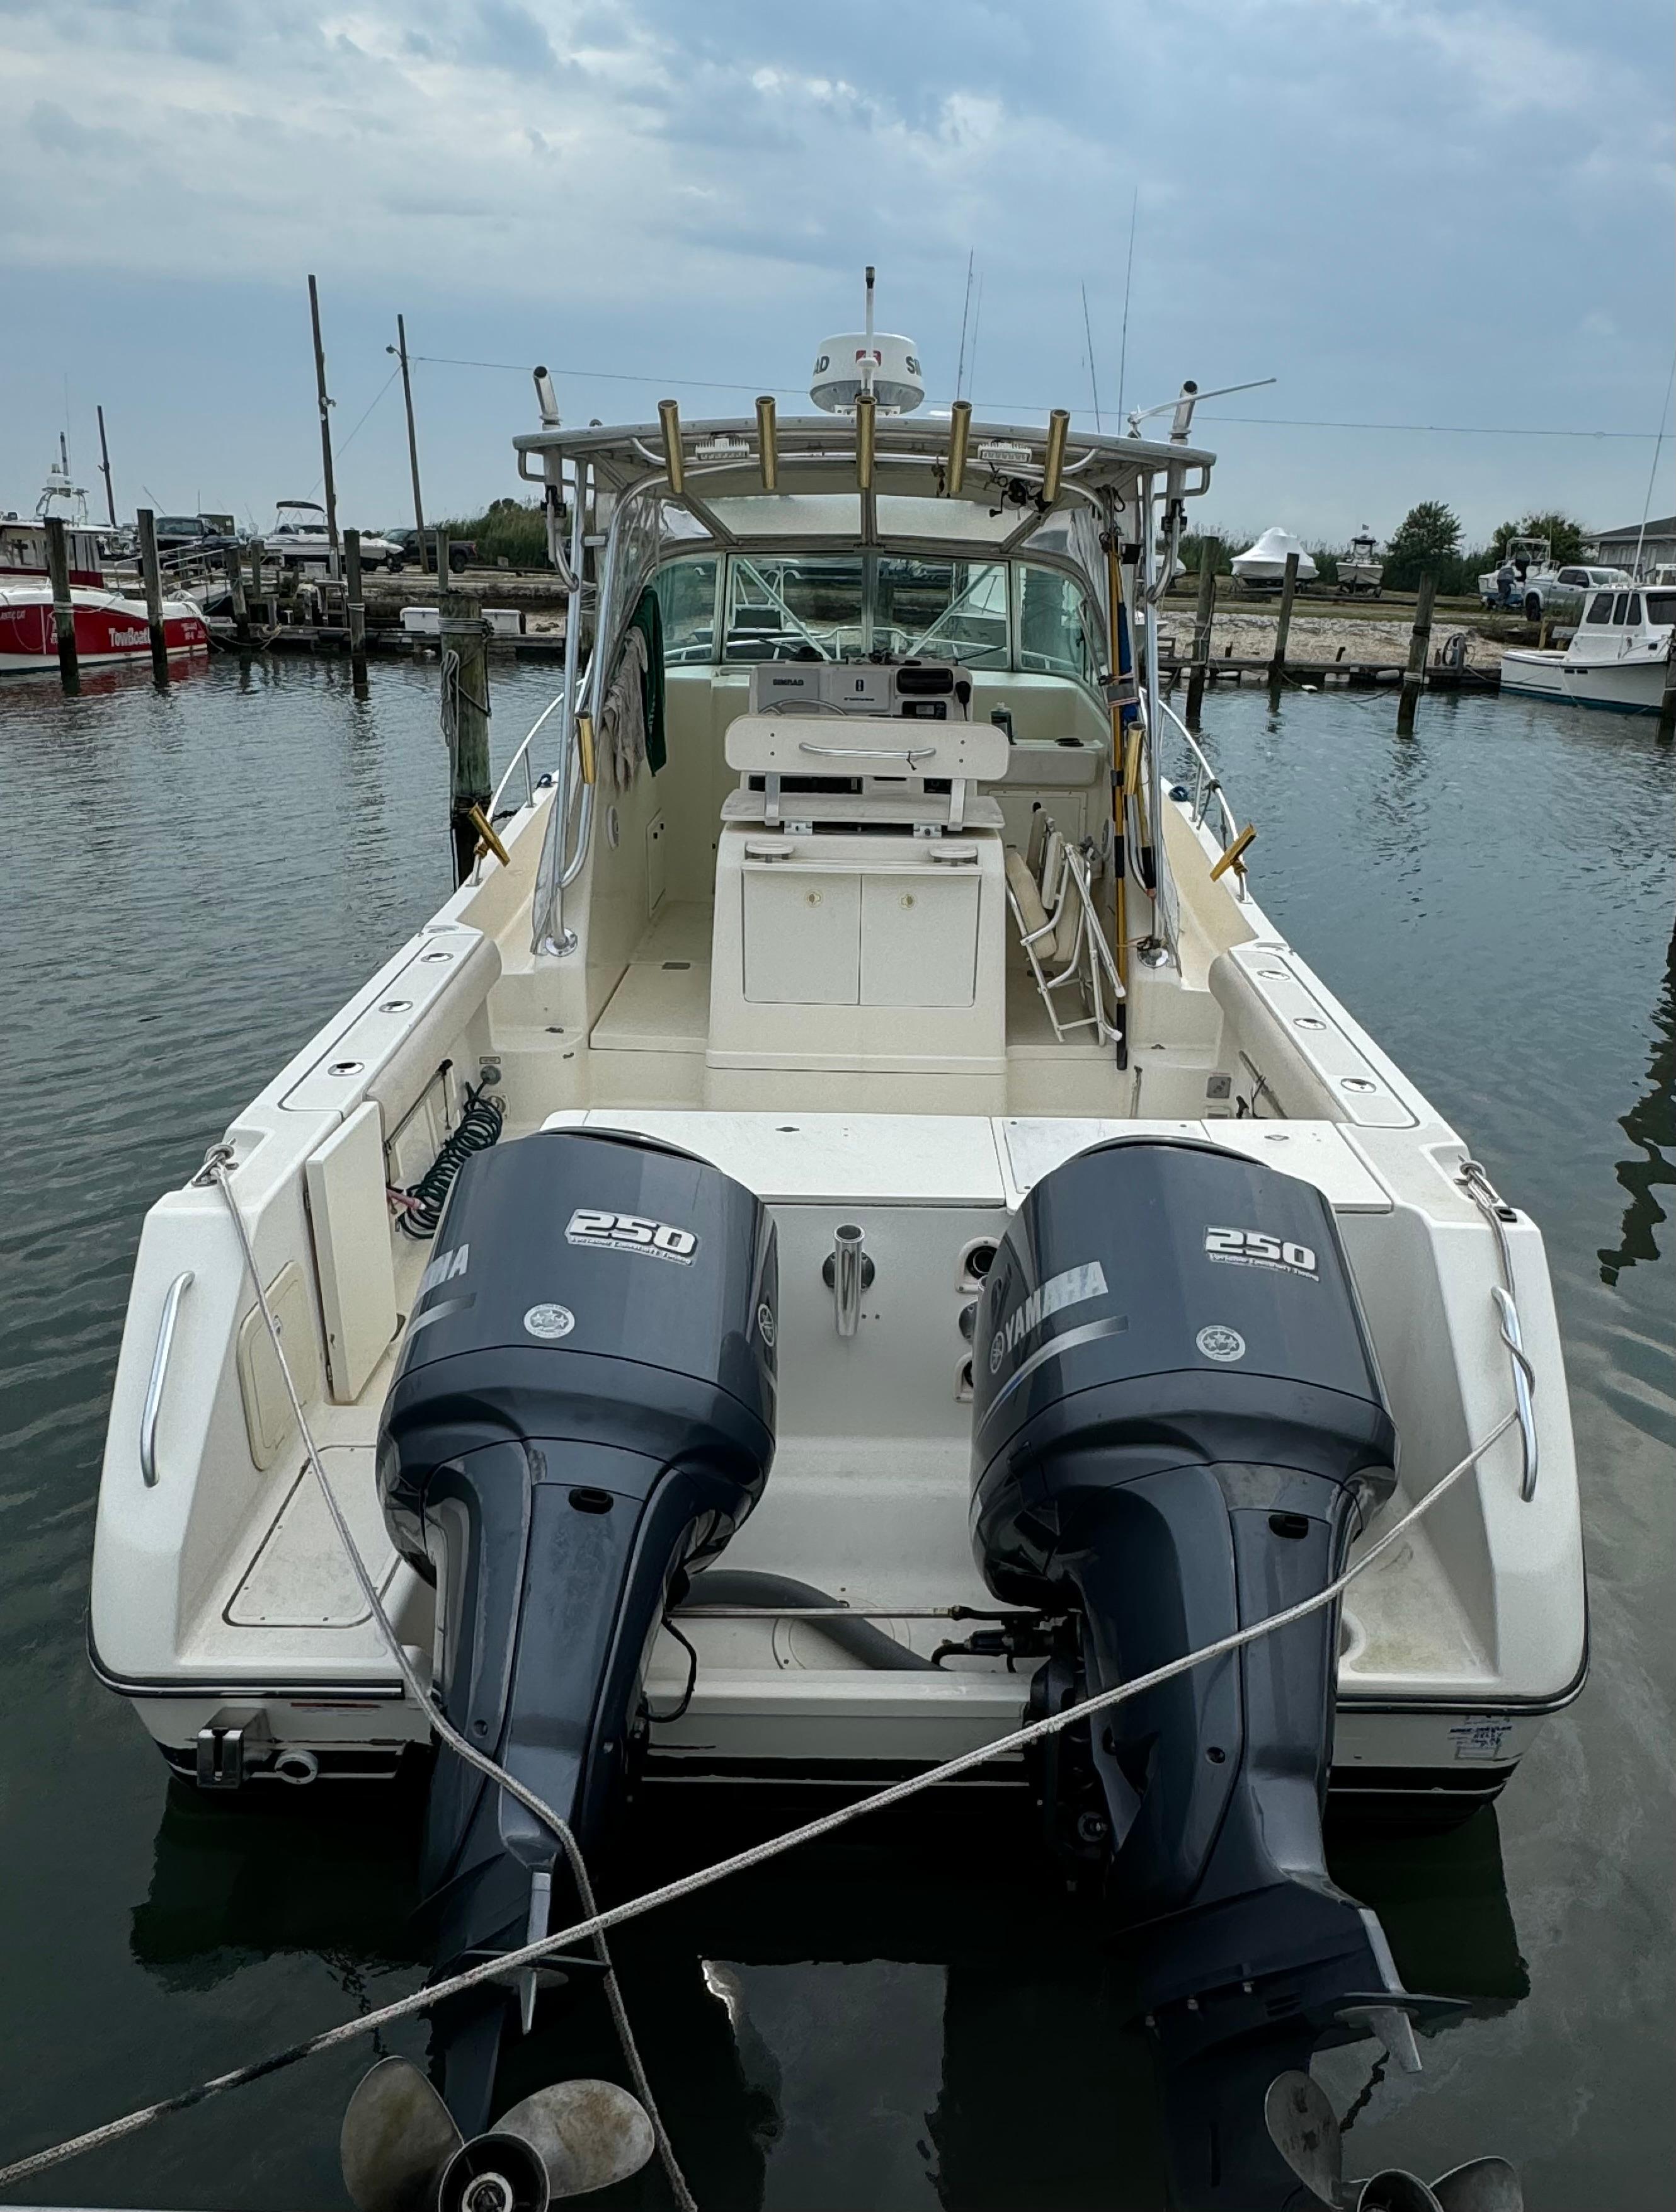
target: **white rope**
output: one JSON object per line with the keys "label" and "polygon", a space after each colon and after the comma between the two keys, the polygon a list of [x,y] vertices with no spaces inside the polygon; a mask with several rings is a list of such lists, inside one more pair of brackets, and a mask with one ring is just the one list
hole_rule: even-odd
{"label": "white rope", "polygon": [[[1336,1578],[1311,1596],[1199,1649],[805,1824],[602,1911],[537,1942],[530,1943],[240,2069],[228,2072],[0,2169],[0,2188],[22,2180],[87,2151],[124,2139],[161,2118],[429,2008],[449,1996],[537,1963],[574,1942],[592,1937],[835,1832],[865,1815],[884,1810],[1002,1756],[1022,1750],[1097,1713],[1129,1701],[1208,1662],[1224,1656],[1334,1604],[1356,1579],[1402,1539],[1517,1423],[1517,1410],[1511,1410],[1404,1515]],[[256,1273],[242,1219],[225,1182],[225,1153],[211,1153],[209,1171],[222,1184],[238,1224],[253,1279]],[[317,1462],[317,1474],[355,1563],[364,1594],[369,1581]],[[506,1786],[543,1820],[553,1817],[507,1777]],[[483,1759],[464,1745],[476,1765]],[[410,1671],[401,1653],[404,1680]]]}
{"label": "white rope", "polygon": [[[391,1621],[325,1472],[292,1376],[275,1316],[261,1282],[249,1231],[228,1177],[226,1148],[214,1148],[205,1167],[227,1203],[312,1468],[347,1558],[380,1634],[408,1691],[435,1735],[465,1762],[508,1793],[548,1827],[565,1852],[585,1911],[593,1922],[600,1919],[598,1905],[580,1845],[567,1821],[492,1758],[477,1749],[454,1729],[428,1693]],[[633,2033],[601,1924],[591,1930],[611,2015],[636,2093],[650,2119],[661,2162],[682,2212],[698,2212],[659,2112]]]}

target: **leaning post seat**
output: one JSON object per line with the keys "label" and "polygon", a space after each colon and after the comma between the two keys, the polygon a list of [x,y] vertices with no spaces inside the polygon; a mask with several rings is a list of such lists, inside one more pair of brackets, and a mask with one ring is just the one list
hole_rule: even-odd
{"label": "leaning post seat", "polygon": [[966,701],[950,695],[943,720],[923,715],[917,695],[896,696],[905,669],[859,665],[841,673],[877,689],[862,713],[814,695],[738,717],[726,730],[726,758],[741,781],[725,802],[718,848],[709,1054],[710,1066],[962,1073],[1005,1079],[1005,872],[1001,809],[976,787],[1005,779],[1010,751],[1004,730],[965,719]]}

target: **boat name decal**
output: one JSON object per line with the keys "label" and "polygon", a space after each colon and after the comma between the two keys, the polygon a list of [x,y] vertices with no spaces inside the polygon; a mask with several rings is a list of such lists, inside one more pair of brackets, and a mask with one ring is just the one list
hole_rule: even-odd
{"label": "boat name decal", "polygon": [[566,1240],[570,1245],[641,1254],[677,1264],[690,1266],[700,1240],[689,1229],[603,1209],[580,1207],[574,1211],[566,1231]]}
{"label": "boat name decal", "polygon": [[1005,1358],[1022,1340],[1050,1316],[1069,1306],[1105,1295],[1108,1287],[1101,1264],[1096,1261],[1070,1268],[1049,1279],[1031,1291],[998,1329],[991,1343],[988,1362],[991,1374],[998,1373]]}
{"label": "boat name decal", "polygon": [[1216,1263],[1290,1272],[1314,1280],[1319,1280],[1317,1256],[1313,1249],[1296,1242],[1284,1241],[1266,1232],[1231,1227],[1206,1225],[1203,1250]]}
{"label": "boat name decal", "polygon": [[421,1279],[417,1297],[422,1297],[437,1285],[449,1281],[466,1273],[469,1263],[469,1242],[439,1254],[426,1267]]}

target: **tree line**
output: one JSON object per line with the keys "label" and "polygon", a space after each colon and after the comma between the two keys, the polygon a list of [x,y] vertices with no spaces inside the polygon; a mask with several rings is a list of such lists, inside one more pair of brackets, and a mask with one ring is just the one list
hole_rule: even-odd
{"label": "tree line", "polygon": [[[1485,545],[1465,546],[1460,520],[1444,501],[1428,499],[1413,505],[1386,543],[1382,555],[1385,586],[1396,590],[1414,589],[1423,574],[1431,573],[1442,596],[1475,596],[1478,575],[1498,567],[1509,542],[1515,537],[1545,538],[1551,543],[1551,558],[1557,566],[1581,557],[1585,532],[1576,520],[1558,512],[1528,514],[1518,520],[1503,521]],[[1197,575],[1205,537],[1214,536],[1218,546],[1218,573],[1231,574],[1231,561],[1258,532],[1189,532],[1181,542],[1181,557],[1187,570]],[[1307,544],[1323,583],[1337,585],[1339,560],[1350,557],[1347,546]]]}

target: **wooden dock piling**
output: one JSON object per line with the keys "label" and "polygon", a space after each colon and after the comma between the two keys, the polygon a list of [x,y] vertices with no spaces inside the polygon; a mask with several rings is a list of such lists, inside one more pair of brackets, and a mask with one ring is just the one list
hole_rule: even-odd
{"label": "wooden dock piling", "polygon": [[158,684],[167,684],[170,678],[162,610],[161,579],[156,541],[154,510],[141,507],[137,514],[143,586],[154,676]]}
{"label": "wooden dock piling", "polygon": [[1436,575],[1427,572],[1419,578],[1414,622],[1411,635],[1407,661],[1403,677],[1397,724],[1399,732],[1412,732],[1418,703],[1425,678],[1436,589]]}
{"label": "wooden dock piling", "polygon": [[62,517],[46,518],[48,564],[52,596],[54,623],[60,673],[65,692],[71,695],[80,692],[79,671],[65,526]]}
{"label": "wooden dock piling", "polygon": [[247,645],[251,636],[249,609],[244,588],[242,566],[240,552],[236,545],[226,549],[222,556],[224,570],[228,580],[237,641]]}
{"label": "wooden dock piling", "polygon": [[365,635],[365,609],[362,591],[360,533],[357,528],[346,529],[343,538],[346,580],[346,619],[351,661],[352,681],[357,691],[364,691],[367,678]]}
{"label": "wooden dock piling", "polygon": [[259,538],[252,540],[248,547],[251,579],[251,601],[255,620],[271,629],[276,623],[276,611],[268,605],[264,592],[264,566],[265,550],[263,541]]}
{"label": "wooden dock piling", "polygon": [[1269,671],[1271,685],[1278,685],[1284,680],[1288,641],[1299,567],[1299,556],[1294,552],[1287,554],[1273,649]]}
{"label": "wooden dock piling", "polygon": [[1661,738],[1669,738],[1676,735],[1676,641],[1673,641],[1673,648],[1667,659],[1657,733]]}
{"label": "wooden dock piling", "polygon": [[[439,638],[442,690],[442,722],[449,749],[451,779],[450,823],[457,884],[465,881],[474,866],[480,835],[474,812],[481,819],[492,797],[489,725],[490,714],[486,628],[477,596],[467,592],[446,591],[440,595]],[[438,532],[438,553],[446,559],[446,537]]]}
{"label": "wooden dock piling", "polygon": [[434,535],[435,572],[438,579],[440,594],[446,591],[451,566],[451,543],[447,532],[439,529]]}
{"label": "wooden dock piling", "polygon": [[1210,654],[1217,591],[1216,568],[1221,544],[1215,538],[1205,538],[1200,544],[1198,597],[1195,612],[1191,666],[1186,706],[1186,720],[1192,729],[1199,726]]}

